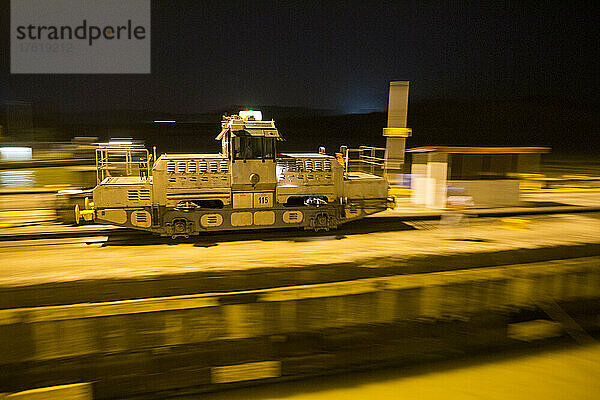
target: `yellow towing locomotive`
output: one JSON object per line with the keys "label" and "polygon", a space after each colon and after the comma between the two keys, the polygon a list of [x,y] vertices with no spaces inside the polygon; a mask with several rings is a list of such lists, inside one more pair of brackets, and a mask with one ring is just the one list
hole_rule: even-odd
{"label": "yellow towing locomotive", "polygon": [[[389,205],[388,184],[385,178],[368,173],[347,171],[337,158],[322,153],[277,154],[276,149],[280,135],[273,121],[263,121],[260,112],[253,111],[223,118],[221,131],[216,139],[221,141],[221,151],[217,154],[164,154],[152,162],[152,156],[144,149],[132,147],[125,144],[97,149],[98,184],[93,190],[93,200],[80,209],[76,206],[76,218],[148,231],[164,236],[185,237],[207,231],[295,227],[318,230],[330,230],[342,224],[386,209]],[[116,169],[126,169],[125,176],[113,176]]]}

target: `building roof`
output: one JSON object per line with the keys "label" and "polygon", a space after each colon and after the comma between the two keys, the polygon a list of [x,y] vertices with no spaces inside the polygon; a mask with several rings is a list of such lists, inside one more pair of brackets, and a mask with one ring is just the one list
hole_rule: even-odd
{"label": "building roof", "polygon": [[538,154],[550,152],[551,148],[547,147],[474,147],[452,146],[422,146],[415,148],[407,149],[406,152],[416,153],[425,152],[451,153],[462,154]]}

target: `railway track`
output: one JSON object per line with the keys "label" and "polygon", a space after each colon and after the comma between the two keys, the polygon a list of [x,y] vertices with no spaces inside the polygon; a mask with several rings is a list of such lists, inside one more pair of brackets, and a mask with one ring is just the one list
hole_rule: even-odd
{"label": "railway track", "polygon": [[[255,240],[269,240],[269,238],[314,238],[334,236],[342,236],[348,234],[364,234],[373,232],[394,231],[417,229],[434,229],[443,214],[438,212],[424,214],[408,215],[396,212],[385,212],[361,220],[348,223],[333,231],[317,233],[310,231],[302,231],[294,229],[279,229],[254,231],[250,230],[242,232],[210,232],[186,239],[180,238],[176,240],[160,237],[147,233],[124,228],[108,226],[86,226],[78,227],[65,225],[59,228],[54,225],[52,231],[45,226],[41,226],[41,232],[10,230],[0,231],[0,248],[11,247],[7,242],[48,240],[57,239],[77,239],[73,243],[82,243],[87,238],[93,238],[86,241],[93,243],[99,243],[98,237],[106,237],[104,243],[108,245],[123,244],[129,242],[143,244],[186,243],[210,243],[215,240],[222,241]],[[524,207],[507,209],[477,210],[465,213],[471,221],[487,218],[546,215],[570,213],[593,213],[600,212],[600,206],[570,206],[559,206],[528,208]]]}
{"label": "railway track", "polygon": [[7,237],[0,239],[0,249],[5,249],[30,246],[75,245],[128,246],[139,245],[176,244],[193,244],[199,247],[208,247],[221,243],[254,240],[266,241],[275,240],[307,241],[324,240],[342,240],[346,235],[365,234],[379,232],[387,232],[422,229],[419,226],[436,226],[435,220],[429,220],[416,225],[416,221],[424,221],[421,219],[401,221],[394,218],[380,218],[365,224],[358,221],[347,224],[334,231],[324,232],[318,232],[295,229],[279,229],[238,232],[209,232],[196,236],[173,239],[169,237],[162,237],[143,232],[126,229],[112,229],[107,231],[99,230],[95,232],[82,232],[82,235],[57,234],[47,235],[25,235],[14,237]]}

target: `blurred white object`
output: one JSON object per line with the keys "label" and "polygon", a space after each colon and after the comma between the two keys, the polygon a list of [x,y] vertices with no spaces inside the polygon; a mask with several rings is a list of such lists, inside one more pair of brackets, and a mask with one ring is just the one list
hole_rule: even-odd
{"label": "blurred white object", "polygon": [[466,196],[449,196],[447,199],[447,207],[449,211],[441,215],[440,225],[443,227],[455,227],[459,226],[463,222],[467,223],[468,222],[464,212],[466,208],[470,208],[474,206],[473,198],[470,196]]}
{"label": "blurred white object", "polygon": [[0,161],[28,161],[32,159],[32,149],[29,147],[0,147]]}
{"label": "blurred white object", "polygon": [[452,207],[462,208],[473,207],[474,205],[473,198],[470,196],[449,196],[447,199],[447,203]]}

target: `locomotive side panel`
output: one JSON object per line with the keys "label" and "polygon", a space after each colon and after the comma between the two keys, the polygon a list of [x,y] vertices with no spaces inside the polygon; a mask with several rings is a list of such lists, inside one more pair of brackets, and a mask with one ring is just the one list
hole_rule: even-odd
{"label": "locomotive side panel", "polygon": [[337,202],[342,193],[342,189],[343,171],[341,166],[333,157],[320,154],[284,154],[284,158],[278,159],[277,172],[279,181],[277,187],[277,202],[284,205],[295,198],[302,198],[307,199],[312,197],[324,199],[329,203]]}
{"label": "locomotive side panel", "polygon": [[274,190],[277,182],[275,171],[275,160],[271,159],[264,159],[262,160],[235,160],[232,162],[231,189],[235,191],[270,190]]}
{"label": "locomotive side panel", "polygon": [[387,199],[388,195],[388,183],[384,178],[363,173],[351,173],[343,183],[343,197],[350,199],[348,200],[363,199]]}
{"label": "locomotive side panel", "polygon": [[330,229],[345,221],[343,208],[337,204],[320,207],[289,208],[275,208],[262,210],[258,209],[226,209],[215,211],[207,211],[189,212],[178,210],[166,210],[164,214],[164,224],[159,228],[151,229],[156,233],[166,236],[181,236],[196,235],[204,232],[252,229],[277,228]]}
{"label": "locomotive side panel", "polygon": [[153,169],[153,175],[156,175],[156,184],[154,190],[157,200],[157,205],[166,207],[175,208],[187,202],[188,206],[207,207],[221,207],[231,204],[231,193],[230,184],[231,180],[228,160],[216,155],[179,155],[177,156],[161,156]]}

